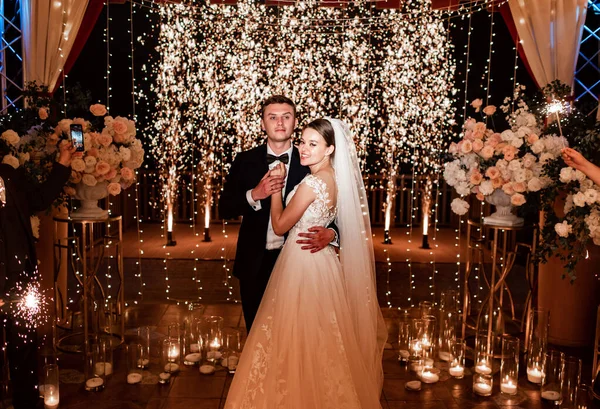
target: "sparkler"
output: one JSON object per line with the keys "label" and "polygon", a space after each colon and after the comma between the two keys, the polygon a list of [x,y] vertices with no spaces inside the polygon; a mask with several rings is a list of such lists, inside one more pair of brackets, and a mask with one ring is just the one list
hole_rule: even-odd
{"label": "sparkler", "polygon": [[33,281],[27,284],[23,290],[19,284],[17,287],[17,293],[22,294],[18,296],[10,296],[8,302],[11,315],[17,320],[22,321],[25,327],[35,329],[45,324],[48,319],[47,303],[40,289],[40,285],[38,281]]}

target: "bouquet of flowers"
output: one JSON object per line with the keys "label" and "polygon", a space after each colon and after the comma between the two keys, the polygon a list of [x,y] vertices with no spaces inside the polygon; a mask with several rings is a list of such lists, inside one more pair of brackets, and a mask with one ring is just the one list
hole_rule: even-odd
{"label": "bouquet of flowers", "polygon": [[[525,103],[519,103],[518,108],[510,114],[511,106],[506,104],[500,108],[508,114],[507,118],[510,128],[500,133],[488,127],[488,122],[492,122],[497,108],[491,105],[483,108],[484,122],[479,122],[472,118],[467,119],[464,125],[461,141],[450,145],[449,152],[454,160],[445,164],[444,177],[448,184],[453,187],[461,197],[453,200],[451,207],[456,214],[463,215],[469,210],[469,204],[462,198],[472,193],[476,195],[478,200],[483,200],[499,189],[510,198],[510,203],[514,206],[521,206],[526,203],[528,194],[534,192],[538,192],[554,182],[544,174],[543,169],[546,163],[559,157],[562,149],[566,144],[566,140],[562,137],[554,135],[542,135],[538,119],[530,111]],[[481,100],[476,100],[471,104],[478,112],[481,106]]]}
{"label": "bouquet of flowers", "polygon": [[[84,142],[85,150],[82,158],[74,158],[71,164],[72,172],[70,183],[74,185],[81,183],[87,186],[95,186],[99,183],[107,182],[107,192],[112,195],[118,195],[122,189],[128,189],[135,181],[135,170],[143,164],[144,152],[141,141],[135,137],[136,133],[135,123],[127,118],[106,116],[106,109],[103,105],[95,104],[90,107],[90,111],[97,117],[103,117],[103,126],[100,132],[96,132],[91,123],[80,118],[70,119],[64,119],[59,122],[50,138],[54,141],[69,133],[70,125],[74,123],[82,125],[84,132]],[[65,192],[75,196],[76,192],[73,186],[68,186]]]}

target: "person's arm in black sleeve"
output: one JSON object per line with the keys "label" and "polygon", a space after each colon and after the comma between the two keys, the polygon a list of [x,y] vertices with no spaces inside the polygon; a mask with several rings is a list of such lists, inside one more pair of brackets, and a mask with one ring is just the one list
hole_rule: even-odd
{"label": "person's arm in black sleeve", "polygon": [[226,178],[219,203],[219,214],[222,219],[233,219],[239,217],[250,208],[250,207],[246,198],[246,193],[242,181],[243,172],[242,171],[243,153],[240,153],[234,161]]}

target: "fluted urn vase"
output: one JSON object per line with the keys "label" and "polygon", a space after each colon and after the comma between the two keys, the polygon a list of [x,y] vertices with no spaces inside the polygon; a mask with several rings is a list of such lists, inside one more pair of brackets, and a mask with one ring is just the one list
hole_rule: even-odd
{"label": "fluted urn vase", "polygon": [[105,210],[99,207],[98,201],[104,198],[108,195],[108,189],[107,191],[108,182],[98,182],[95,186],[89,186],[80,181],[75,187],[76,193],[75,198],[81,201],[81,206],[76,209],[77,210],[72,211],[70,217],[76,219],[103,219],[108,217],[108,210]]}

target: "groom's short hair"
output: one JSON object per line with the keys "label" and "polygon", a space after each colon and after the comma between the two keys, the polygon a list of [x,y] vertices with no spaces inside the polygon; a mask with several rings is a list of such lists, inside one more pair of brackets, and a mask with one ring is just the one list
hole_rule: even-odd
{"label": "groom's short hair", "polygon": [[267,106],[274,104],[286,104],[291,106],[293,109],[294,118],[296,115],[296,106],[294,102],[289,98],[283,95],[273,95],[266,99],[262,102],[261,107],[260,113],[261,115],[261,119],[264,118],[264,114]]}

